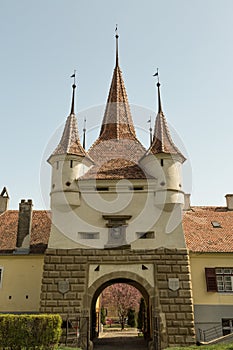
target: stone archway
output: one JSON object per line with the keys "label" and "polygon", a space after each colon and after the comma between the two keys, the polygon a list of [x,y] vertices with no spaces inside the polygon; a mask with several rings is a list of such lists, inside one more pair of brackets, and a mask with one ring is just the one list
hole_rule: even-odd
{"label": "stone archway", "polygon": [[152,311],[154,308],[154,302],[155,298],[154,293],[154,289],[147,281],[136,274],[126,271],[110,273],[103,276],[93,283],[93,285],[89,287],[88,291],[87,300],[87,308],[90,308],[90,314],[91,318],[90,323],[91,330],[90,328],[91,339],[93,339],[95,335],[95,308],[96,302],[99,296],[104,289],[109,286],[116,283],[125,283],[131,285],[140,291],[144,299],[146,304],[147,326],[146,334],[145,335],[148,340],[152,338]]}
{"label": "stone archway", "polygon": [[[161,326],[158,332],[159,341],[162,347],[191,345],[195,342],[194,335],[194,323],[192,293],[189,260],[187,249],[166,249],[162,248],[146,250],[121,249],[101,250],[95,249],[47,249],[45,256],[40,307],[40,312],[51,313],[59,313],[63,319],[80,317],[86,320],[83,328],[85,344],[89,336],[92,303],[104,287],[108,285],[110,281],[119,281],[124,280],[136,286],[148,302],[150,315],[150,324],[157,314]],[[150,337],[155,326],[150,327]]]}

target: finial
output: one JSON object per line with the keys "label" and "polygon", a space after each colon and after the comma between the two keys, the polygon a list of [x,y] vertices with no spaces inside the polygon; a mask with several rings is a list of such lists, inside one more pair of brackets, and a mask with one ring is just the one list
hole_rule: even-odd
{"label": "finial", "polygon": [[152,130],[151,119],[151,115],[149,119],[147,122],[148,124],[149,122],[150,128],[149,126],[150,140],[150,146],[152,143]]}
{"label": "finial", "polygon": [[116,24],[115,32],[116,44],[116,68],[118,65],[118,60],[119,62],[118,55],[118,40],[119,36],[118,33],[118,25]]}
{"label": "finial", "polygon": [[74,73],[69,77],[74,78],[74,81],[72,87],[73,90],[72,95],[71,111],[70,114],[75,114],[74,111],[74,107],[75,93],[76,83],[75,85],[76,74],[76,70],[74,70]]}
{"label": "finial", "polygon": [[83,147],[85,150],[86,144],[86,117],[84,117],[84,121],[83,134]]}
{"label": "finial", "polygon": [[157,81],[158,93],[158,113],[162,113],[162,106],[161,102],[160,89],[160,84],[161,86],[159,79],[159,72],[157,67],[157,72],[152,76],[157,77]]}

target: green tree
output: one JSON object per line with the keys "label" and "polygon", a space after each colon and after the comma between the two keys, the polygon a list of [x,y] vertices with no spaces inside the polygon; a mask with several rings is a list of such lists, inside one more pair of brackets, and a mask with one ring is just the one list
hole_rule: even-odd
{"label": "green tree", "polygon": [[135,310],[131,308],[130,309],[129,307],[127,316],[128,318],[128,322],[127,322],[130,327],[135,327],[136,325],[135,314]]}
{"label": "green tree", "polygon": [[104,326],[106,323],[106,319],[105,321],[106,316],[106,312],[104,307],[102,307],[101,310],[101,322]]}
{"label": "green tree", "polygon": [[145,312],[146,308],[145,306],[145,302],[143,298],[141,298],[140,303],[138,315],[137,324],[138,329],[142,331],[143,333],[145,330]]}

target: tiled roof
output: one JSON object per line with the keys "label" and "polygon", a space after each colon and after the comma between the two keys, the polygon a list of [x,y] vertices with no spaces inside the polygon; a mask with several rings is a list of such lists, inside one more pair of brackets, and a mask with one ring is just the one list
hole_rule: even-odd
{"label": "tiled roof", "polygon": [[[33,211],[32,218],[32,223],[30,245],[30,253],[44,253],[47,246],[50,232],[51,222],[51,215],[49,211],[37,210]],[[18,225],[18,210],[9,210],[0,215],[0,253],[9,253],[14,251],[16,246],[17,231]]]}
{"label": "tiled roof", "polygon": [[148,151],[147,150],[147,154],[151,153],[155,155],[161,153],[169,154],[174,155],[178,155],[181,159],[182,162],[184,162],[185,158],[176,146],[173,141],[171,137],[170,133],[165,116],[164,116],[163,112],[161,112],[157,114],[155,126],[155,131],[153,140],[151,145]]}
{"label": "tiled roof", "polygon": [[156,119],[153,139],[152,143],[149,149],[146,154],[150,154],[151,153],[155,155],[161,153],[163,153],[171,155],[178,155],[182,163],[186,160],[186,159],[179,150],[174,143],[171,137],[166,118],[163,112],[160,94],[160,83],[157,84],[158,90],[158,113]]}
{"label": "tiled roof", "polygon": [[113,75],[105,112],[101,128],[100,134],[98,140],[118,139],[135,139],[136,135],[131,114],[126,91],[121,71],[118,65],[116,65]]}
{"label": "tiled roof", "polygon": [[81,144],[79,139],[78,132],[77,120],[75,114],[70,114],[67,119],[66,122],[62,137],[58,145],[54,151],[51,156],[56,155],[62,155],[67,154],[76,155],[84,157],[87,156],[87,153],[83,148]]}
{"label": "tiled roof", "polygon": [[[195,252],[233,252],[233,211],[229,211],[224,207],[192,207],[192,209],[184,212],[183,221],[183,228],[185,233],[186,243],[189,250]],[[212,221],[213,222],[219,223],[221,227],[213,227]]]}
{"label": "tiled roof", "polygon": [[92,159],[94,160],[95,164],[82,178],[88,179],[89,178],[93,179],[94,177],[97,179],[120,179],[124,178],[133,179],[137,179],[146,178],[147,176],[142,170],[138,164],[139,159],[142,157],[145,152],[144,148],[139,141],[135,138],[134,140],[124,139],[112,139],[95,143],[88,152]]}
{"label": "tiled roof", "polygon": [[[184,212],[183,219],[183,226],[187,247],[191,252],[223,252],[228,253],[233,252],[233,211],[229,211],[224,207],[192,207],[192,209]],[[50,211],[45,211],[35,210],[33,212],[32,227],[30,245],[30,253],[44,253],[48,243],[51,224],[51,215]],[[0,254],[11,253],[15,250],[18,221],[18,210],[10,210],[0,215]],[[213,227],[212,222],[219,223],[221,227]],[[115,169],[116,173],[120,170]],[[131,169],[135,171],[139,170]],[[128,174],[129,169],[127,169]]]}
{"label": "tiled roof", "polygon": [[117,179],[144,179],[148,177],[138,165],[131,161],[130,161],[123,159],[120,158],[116,159],[112,159],[108,161],[103,164],[93,166],[85,175],[80,178],[80,180],[91,179],[95,179],[99,180],[104,179],[112,180]]}
{"label": "tiled roof", "polygon": [[138,164],[139,159],[147,152],[136,136],[125,87],[121,71],[118,65],[118,60],[116,60],[116,66],[113,75],[105,112],[99,137],[94,143],[89,150],[88,153],[95,163],[95,165],[81,178],[90,179],[120,179],[124,178],[133,179],[147,178]]}
{"label": "tiled roof", "polygon": [[89,158],[87,153],[82,146],[80,142],[77,121],[74,110],[75,94],[75,90],[76,86],[74,83],[72,86],[73,91],[72,93],[72,97],[71,108],[69,116],[67,118],[64,130],[60,141],[58,145],[52,154],[49,158],[48,161],[50,161],[50,158],[55,155],[75,155]]}

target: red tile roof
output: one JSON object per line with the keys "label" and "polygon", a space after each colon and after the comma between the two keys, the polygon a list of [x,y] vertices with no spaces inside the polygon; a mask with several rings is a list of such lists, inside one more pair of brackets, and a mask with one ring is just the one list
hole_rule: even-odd
{"label": "red tile roof", "polygon": [[[184,212],[183,219],[183,226],[187,248],[193,252],[220,252],[229,253],[233,252],[233,211],[229,211],[224,207],[192,207],[192,209]],[[32,227],[30,245],[30,253],[34,253],[43,254],[47,246],[49,238],[51,223],[51,215],[50,211],[45,211],[35,210],[33,212]],[[10,210],[0,215],[0,254],[11,253],[15,250],[18,221],[18,211],[14,210]],[[218,222],[221,227],[213,227],[212,222]]]}
{"label": "red tile roof", "polygon": [[60,141],[58,145],[52,154],[49,159],[54,155],[64,155],[68,154],[72,155],[76,155],[84,157],[88,157],[87,153],[83,148],[80,142],[78,131],[77,120],[75,114],[70,114],[67,119],[66,122],[64,130]]}
{"label": "red tile roof", "polygon": [[[229,211],[224,207],[192,207],[192,209],[184,212],[183,221],[183,227],[185,234],[186,243],[189,250],[195,252],[233,252],[233,211]],[[218,222],[222,227],[213,227],[212,222]]]}
{"label": "red tile roof", "polygon": [[136,135],[131,114],[124,82],[123,79],[121,70],[117,64],[114,70],[110,89],[106,107],[101,129],[99,137],[99,140],[114,139],[136,139]]}
{"label": "red tile roof", "polygon": [[[30,245],[30,253],[44,253],[47,246],[50,232],[51,222],[51,215],[50,211],[41,210],[33,211],[32,218],[32,223]],[[16,246],[17,230],[18,226],[18,210],[9,210],[0,215],[0,253],[4,253],[13,252]]]}
{"label": "red tile roof", "polygon": [[92,159],[94,160],[95,164],[82,178],[87,179],[94,179],[92,178],[101,179],[120,179],[124,178],[133,179],[137,179],[146,178],[147,176],[142,170],[138,164],[139,159],[142,157],[145,152],[144,148],[139,141],[135,138],[134,140],[126,139],[111,139],[104,141],[102,140],[101,142],[97,140],[88,152]]}
{"label": "red tile roof", "polygon": [[182,163],[186,160],[186,159],[179,150],[174,143],[171,137],[170,133],[164,113],[163,113],[161,100],[160,93],[160,84],[158,81],[157,85],[158,89],[158,113],[156,119],[152,144],[146,154],[147,155],[151,153],[152,154],[156,155],[160,153],[163,153],[171,155],[177,155]]}
{"label": "red tile roof", "polygon": [[118,60],[116,60],[116,66],[113,75],[105,112],[101,128],[100,134],[98,138],[91,147],[88,152],[89,155],[93,160],[95,164],[82,178],[87,179],[120,179],[124,178],[133,179],[140,179],[148,177],[143,172],[138,163],[140,158],[145,154],[146,150],[137,138],[136,135],[131,114],[126,91],[121,71],[118,65]]}
{"label": "red tile roof", "polygon": [[79,180],[91,179],[95,179],[99,180],[104,179],[113,180],[118,179],[143,179],[148,178],[148,177],[138,165],[131,161],[129,161],[125,159],[118,158],[116,159],[111,159],[103,164],[93,166],[86,174],[82,176]]}

